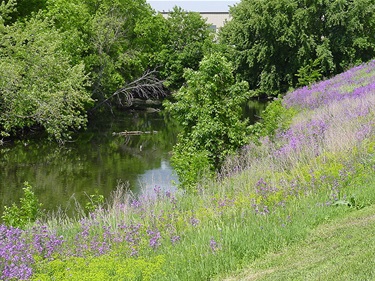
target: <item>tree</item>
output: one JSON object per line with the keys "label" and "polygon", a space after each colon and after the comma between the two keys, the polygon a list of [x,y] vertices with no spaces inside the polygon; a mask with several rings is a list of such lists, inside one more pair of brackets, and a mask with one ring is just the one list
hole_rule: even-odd
{"label": "tree", "polygon": [[184,74],[187,83],[174,95],[175,103],[167,102],[165,107],[176,119],[182,127],[182,131],[178,138],[178,142],[173,151],[172,162],[183,186],[188,188],[192,187],[197,183],[199,175],[204,169],[213,171],[219,168],[225,157],[246,143],[248,139],[248,122],[242,118],[242,105],[249,95],[247,82],[235,82],[232,65],[221,55],[216,53],[204,57],[197,71],[187,69]]}
{"label": "tree", "polygon": [[[212,38],[209,26],[198,13],[189,13],[175,7],[167,19],[152,10],[145,0],[115,0],[94,1],[62,0],[47,0],[47,9],[46,16],[54,19],[56,26],[69,33],[66,46],[75,58],[82,58],[92,81],[93,98],[101,104],[112,102],[117,105],[126,104],[127,95],[118,100],[119,95],[115,94],[128,85],[142,77],[145,72],[150,71],[156,74],[159,80],[166,80],[165,85],[171,89],[178,89],[183,83],[183,72],[184,68],[196,69],[205,51],[212,43]],[[112,100],[111,96],[118,97]]]}
{"label": "tree", "polygon": [[221,42],[231,47],[227,54],[235,63],[235,67],[241,78],[247,80],[251,88],[256,90],[257,95],[275,95],[285,92],[291,87],[309,84],[319,79],[336,74],[353,65],[370,59],[375,56],[375,3],[371,0],[322,0],[318,1],[280,0],[244,0],[230,9],[232,20],[225,25],[219,36]]}
{"label": "tree", "polygon": [[3,0],[0,4],[0,26],[4,26],[6,22],[10,20],[13,17],[10,15],[16,11],[16,6],[17,4],[15,0],[10,0],[6,2],[4,1]]}
{"label": "tree", "polygon": [[206,23],[206,20],[202,18],[200,14],[196,12],[188,12],[176,6],[168,15],[166,22],[166,31],[163,41],[163,47],[158,56],[158,62],[161,66],[161,72],[164,78],[166,78],[166,84],[171,90],[179,89],[182,85],[184,81],[183,75],[185,67],[186,68],[197,70],[200,62],[204,56],[210,49],[213,43],[213,34],[209,27],[210,25]]}
{"label": "tree", "polygon": [[7,26],[0,22],[0,132],[2,136],[8,136],[26,128],[37,126],[43,127],[49,136],[59,141],[63,141],[69,138],[70,131],[84,127],[87,121],[86,108],[92,101],[89,94],[84,87],[87,83],[87,78],[85,74],[83,64],[72,65],[69,53],[65,52],[62,47],[64,38],[52,25],[49,21],[34,17],[24,23],[17,22],[13,25]]}

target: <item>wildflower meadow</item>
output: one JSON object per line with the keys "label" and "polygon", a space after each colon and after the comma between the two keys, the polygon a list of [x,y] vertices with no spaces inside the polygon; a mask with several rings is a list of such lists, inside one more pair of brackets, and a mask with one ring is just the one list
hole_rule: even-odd
{"label": "wildflower meadow", "polygon": [[332,78],[291,92],[280,100],[285,114],[279,117],[273,136],[262,136],[256,141],[247,145],[235,155],[228,158],[222,170],[213,181],[203,179],[195,192],[163,191],[156,186],[153,193],[144,193],[136,196],[128,193],[125,185],[119,185],[105,203],[96,205],[89,213],[81,212],[69,217],[62,213],[46,214],[37,221],[22,228],[0,225],[0,280],[200,280],[219,279],[229,273],[240,269],[266,253],[276,251],[304,239],[313,228],[325,222],[375,203],[374,181],[375,167],[375,61],[370,61]]}

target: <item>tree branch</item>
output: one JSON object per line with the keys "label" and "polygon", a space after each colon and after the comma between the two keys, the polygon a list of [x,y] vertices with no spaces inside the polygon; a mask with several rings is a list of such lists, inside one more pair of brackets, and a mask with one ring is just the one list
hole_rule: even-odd
{"label": "tree branch", "polygon": [[144,98],[142,99],[158,98],[167,96],[167,91],[163,84],[165,80],[160,80],[157,76],[157,70],[147,70],[142,76],[135,80],[127,84],[123,87],[119,89],[107,98],[99,102],[91,111],[95,110],[104,104],[108,103],[111,99],[117,98],[118,103],[123,106],[123,101],[125,101],[127,106],[131,106],[133,98]]}

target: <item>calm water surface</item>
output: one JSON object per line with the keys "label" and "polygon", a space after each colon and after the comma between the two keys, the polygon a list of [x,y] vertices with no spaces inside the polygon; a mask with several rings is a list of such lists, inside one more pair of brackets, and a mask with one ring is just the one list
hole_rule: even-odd
{"label": "calm water surface", "polygon": [[[74,203],[74,199],[69,200],[72,196],[84,205],[87,200],[87,194],[99,193],[107,197],[119,182],[128,182],[130,189],[137,193],[141,187],[153,189],[156,185],[166,189],[173,188],[171,181],[177,179],[169,163],[170,152],[176,141],[177,128],[173,122],[164,118],[160,113],[131,112],[96,120],[92,120],[87,131],[77,134],[75,141],[62,146],[41,138],[29,139],[6,144],[0,147],[0,210],[6,205],[18,200],[22,193],[23,182],[28,181],[33,187],[38,197],[46,210],[54,209],[60,205],[64,208]],[[120,132],[125,131],[156,131],[158,133],[127,136],[114,136],[112,132]]]}
{"label": "calm water surface", "polygon": [[[174,122],[164,117],[162,113],[128,112],[105,118],[101,117],[90,121],[90,125],[87,130],[76,135],[74,141],[61,146],[42,138],[33,138],[12,143],[6,143],[0,147],[0,214],[5,204],[9,206],[13,202],[17,202],[22,195],[23,182],[28,181],[46,210],[56,210],[57,206],[64,208],[74,208],[74,199],[84,205],[88,200],[88,195],[98,193],[108,197],[120,182],[128,182],[131,190],[136,193],[142,188],[146,190],[153,190],[156,186],[166,190],[175,188],[172,182],[178,180],[169,162],[170,154],[178,133],[178,128]],[[264,104],[251,102],[244,108],[244,114],[252,120],[265,108]],[[114,136],[112,132],[120,132],[125,131],[156,131],[158,133],[127,136]]]}

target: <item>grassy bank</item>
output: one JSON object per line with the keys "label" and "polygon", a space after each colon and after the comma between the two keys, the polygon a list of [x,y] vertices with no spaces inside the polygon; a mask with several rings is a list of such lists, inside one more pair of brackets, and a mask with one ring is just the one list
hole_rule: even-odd
{"label": "grassy bank", "polygon": [[[375,256],[375,206],[370,206],[358,211],[349,213],[343,218],[322,225],[312,232],[305,241],[286,248],[279,252],[268,254],[253,262],[250,267],[234,277],[229,277],[224,280],[228,281],[241,280],[243,281],[248,280],[375,280],[375,274],[374,264]],[[371,177],[374,184],[375,182],[375,177]]]}
{"label": "grassy bank", "polygon": [[[318,226],[349,214],[375,203],[374,181],[375,159],[375,62],[370,62],[329,80],[289,93],[281,102],[283,110],[275,118],[280,127],[272,137],[261,137],[258,144],[249,144],[236,156],[228,160],[217,181],[203,182],[194,194],[162,192],[155,186],[155,195],[130,196],[120,186],[107,204],[100,206],[89,215],[70,219],[61,214],[48,217],[24,231],[3,226],[0,230],[0,271],[4,280],[9,280],[13,277],[41,280],[204,280],[216,278],[241,269],[270,252],[276,252],[306,239]],[[290,120],[284,116],[294,116]]]}

